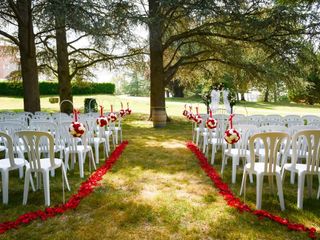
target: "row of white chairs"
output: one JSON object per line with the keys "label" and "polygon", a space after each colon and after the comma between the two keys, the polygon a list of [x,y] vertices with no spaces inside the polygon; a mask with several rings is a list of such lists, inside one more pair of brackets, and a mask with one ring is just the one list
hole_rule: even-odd
{"label": "row of white chairs", "polygon": [[[225,142],[222,134],[225,131],[214,131],[208,130],[204,136],[207,136],[207,140],[204,141],[203,152],[208,154],[208,146],[212,144],[212,151],[211,164],[214,164],[214,156],[219,145],[222,149],[222,162],[221,173],[223,174],[228,158],[232,157],[232,183],[236,183],[236,175],[237,167],[241,158],[244,158],[244,177],[242,183],[241,194],[245,183],[245,177],[248,173],[252,182],[252,174],[257,174],[257,209],[261,208],[262,181],[261,179],[263,175],[272,175],[276,176],[281,206],[282,211],[284,208],[284,203],[282,191],[281,176],[280,171],[284,177],[284,170],[291,171],[291,183],[294,184],[294,172],[299,174],[298,198],[297,202],[298,208],[303,208],[303,198],[304,180],[300,180],[306,175],[319,174],[319,155],[314,155],[310,161],[311,156],[310,151],[313,155],[318,152],[319,144],[317,138],[320,137],[320,128],[315,126],[305,125],[297,126],[289,128],[283,126],[273,125],[258,127],[254,125],[244,125],[238,124],[233,127],[239,132],[241,138],[236,144],[232,145]],[[274,153],[278,152],[275,158],[270,166],[270,149],[274,149]],[[301,165],[297,160],[307,159],[306,165]],[[278,144],[282,136],[285,140],[279,145],[270,146],[270,144]],[[287,163],[287,158],[291,158],[291,163]],[[320,187],[318,193],[318,199],[320,194]],[[225,124],[222,128],[225,130]],[[254,161],[258,158],[258,162]],[[252,146],[251,142],[255,143]]]}
{"label": "row of white chairs", "polygon": [[[84,177],[84,165],[87,154],[89,157],[89,168],[95,168],[95,164],[99,164],[99,146],[103,145],[104,156],[108,156],[110,149],[110,136],[114,146],[118,143],[118,133],[120,136],[120,141],[122,141],[122,134],[121,119],[116,123],[110,123],[105,127],[98,127],[96,123],[96,116],[83,115],[81,121],[85,126],[87,130],[81,138],[75,138],[70,135],[69,129],[72,119],[70,118],[66,121],[60,121],[58,124],[49,120],[33,120],[28,127],[19,123],[10,121],[0,122],[0,131],[4,134],[0,139],[0,151],[5,151],[5,160],[0,160],[0,169],[3,179],[2,183],[3,193],[3,203],[8,203],[8,181],[6,181],[8,175],[8,171],[18,168],[20,177],[23,177],[23,168],[25,165],[26,169],[24,196],[23,204],[26,204],[27,194],[30,178],[32,183],[32,179],[29,172],[36,172],[37,180],[37,188],[39,187],[38,180],[38,174],[42,172],[45,191],[45,204],[50,206],[50,195],[48,184],[48,178],[43,169],[43,164],[38,165],[36,164],[32,165],[30,161],[41,155],[51,159],[53,153],[58,153],[63,165],[64,171],[73,169],[77,154],[80,173],[80,177]],[[31,143],[25,144],[31,139],[40,139],[37,146],[38,152],[38,156],[28,152]],[[45,164],[51,172],[51,175],[54,176],[54,170],[56,165],[61,165],[51,162]],[[25,159],[25,154],[28,154],[28,161],[24,160],[24,164],[20,164],[21,160],[17,160],[19,164],[13,164],[12,160],[12,156],[16,156],[16,159]],[[50,137],[45,135],[40,137],[36,134],[41,133],[48,133]],[[95,148],[95,158],[93,155],[93,151],[91,145]],[[21,136],[21,132],[25,133],[29,136]],[[71,154],[71,167],[68,163]],[[2,168],[1,163],[5,163],[6,167]],[[67,183],[67,179],[64,181]]]}
{"label": "row of white chairs", "polygon": [[[247,161],[244,166],[243,175],[240,192],[240,196],[245,191],[246,181],[248,175],[250,176],[252,182],[252,174],[256,175],[256,208],[261,210],[262,201],[263,177],[268,176],[272,188],[273,186],[273,177],[276,177],[276,181],[277,187],[281,210],[285,209],[283,190],[283,183],[286,170],[291,173],[291,178],[297,175],[298,177],[297,204],[297,209],[303,209],[304,187],[306,177],[308,182],[308,191],[309,197],[311,197],[312,185],[312,180],[314,175],[318,176],[319,184],[317,194],[317,200],[320,196],[320,168],[319,164],[320,138],[320,130],[314,130],[302,130],[295,133],[291,138],[287,133],[281,132],[269,132],[254,134],[249,139]],[[256,145],[264,146],[259,149],[259,154],[263,154],[263,161],[256,161]],[[291,149],[291,161],[289,164],[287,160],[289,149]],[[304,155],[299,154],[304,151]]]}

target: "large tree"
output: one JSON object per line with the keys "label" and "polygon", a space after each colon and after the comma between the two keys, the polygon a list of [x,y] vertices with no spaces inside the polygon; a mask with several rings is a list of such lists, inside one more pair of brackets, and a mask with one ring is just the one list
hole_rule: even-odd
{"label": "large tree", "polygon": [[232,66],[234,68],[254,72],[264,72],[265,70],[249,59],[238,57],[237,49],[249,49],[263,51],[263,56],[271,62],[274,57],[282,64],[293,64],[294,60],[299,52],[303,41],[308,37],[312,37],[319,32],[319,16],[313,8],[306,4],[286,5],[269,0],[247,1],[233,1],[229,0],[221,1],[207,0],[209,1],[195,0],[190,1],[180,0],[149,0],[143,4],[146,14],[141,18],[149,27],[151,95],[150,101],[152,109],[159,109],[160,114],[165,114],[165,87],[177,74],[180,70],[188,66],[192,68],[200,64],[209,63]]}
{"label": "large tree", "polygon": [[[0,2],[0,22],[3,26],[7,26],[7,31],[0,29],[0,34],[8,39],[19,47],[21,68],[21,73],[23,81],[24,101],[24,110],[31,112],[40,111],[40,97],[38,81],[38,69],[36,55],[35,36],[33,26],[33,17],[32,15],[33,11],[32,0],[5,0]],[[17,34],[15,34],[15,30],[17,30]]]}
{"label": "large tree", "polygon": [[[59,91],[60,101],[67,100],[72,101],[71,81],[76,78],[80,79],[79,76],[88,72],[89,67],[95,66],[99,63],[109,66],[113,65],[115,61],[119,61],[136,55],[141,52],[137,49],[132,49],[130,42],[135,42],[130,37],[130,31],[126,31],[128,24],[126,17],[127,3],[119,3],[115,4],[107,0],[98,1],[68,0],[50,0],[40,8],[39,14],[38,23],[45,31],[39,36],[44,47],[41,53],[41,59],[42,65],[50,69],[57,75],[59,83]],[[61,111],[66,112],[70,112],[70,105],[65,104],[61,106]],[[120,48],[126,49],[120,52]],[[52,40],[56,40],[54,45]]]}

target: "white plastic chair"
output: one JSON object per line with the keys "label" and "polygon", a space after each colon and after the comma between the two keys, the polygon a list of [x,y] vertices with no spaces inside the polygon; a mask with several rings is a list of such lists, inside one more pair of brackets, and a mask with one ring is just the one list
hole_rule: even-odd
{"label": "white plastic chair", "polygon": [[[64,196],[64,184],[66,183],[67,188],[70,192],[70,189],[66,173],[62,159],[55,158],[54,153],[54,140],[53,136],[49,133],[45,132],[27,131],[21,131],[16,134],[23,139],[25,146],[26,150],[27,148],[28,159],[31,167],[26,169],[25,178],[24,191],[23,202],[24,206],[27,202],[29,187],[29,180],[32,172],[36,173],[37,179],[37,187],[39,187],[39,175],[42,174],[44,191],[45,203],[46,206],[50,206],[50,181],[49,172],[58,168],[61,168],[62,172],[62,178],[63,198]],[[49,154],[48,158],[41,158],[40,149],[39,143],[40,145],[42,137],[48,140],[49,150]]]}
{"label": "white plastic chair", "polygon": [[122,119],[118,113],[117,115],[117,120],[114,122],[110,122],[109,124],[109,128],[112,132],[113,131],[115,138],[115,144],[118,144],[119,140],[118,140],[120,135],[120,144],[122,141]]}
{"label": "white plastic chair", "polygon": [[93,146],[95,150],[95,160],[96,164],[99,164],[100,157],[99,156],[99,146],[102,145],[103,145],[103,149],[104,157],[109,156],[108,152],[109,146],[108,147],[109,143],[107,140],[104,136],[104,127],[101,127],[97,126],[96,121],[96,119],[91,117],[92,118],[87,118],[87,122],[86,120],[87,126],[87,133],[89,140],[89,144],[93,145]]}
{"label": "white plastic chair", "polygon": [[[215,156],[217,149],[220,147],[224,148],[223,146],[227,145],[226,144],[226,142],[224,140],[224,134],[227,127],[227,123],[228,115],[222,114],[217,114],[212,116],[217,120],[217,126],[214,132],[211,132],[213,133],[209,135],[208,145],[211,145],[212,147],[211,163],[212,165],[214,164]],[[208,149],[207,152],[209,149],[208,147]]]}
{"label": "white plastic chair", "polygon": [[[8,156],[5,158],[0,160],[0,169],[2,180],[2,186],[3,204],[8,204],[9,197],[8,193],[9,183],[9,171],[15,170],[18,169],[23,169],[24,165],[28,170],[29,166],[29,163],[23,158],[16,158],[14,157],[13,148],[13,141],[11,137],[7,134],[3,132],[0,132],[0,136],[4,141],[6,145],[6,149],[8,150]],[[34,186],[31,178],[32,189],[34,190]]]}
{"label": "white plastic chair", "polygon": [[[307,175],[309,198],[311,195],[311,183],[313,175],[318,175],[319,183],[320,183],[320,176],[319,156],[320,152],[319,148],[320,142],[320,130],[303,130],[298,132],[293,136],[292,143],[292,163],[284,164],[282,174],[282,178],[284,181],[285,172],[286,170],[298,175],[298,185],[297,202],[297,206],[299,209],[303,209],[303,202],[304,188],[305,178]],[[298,163],[299,154],[300,148],[301,143],[306,145],[305,153],[306,161],[305,163]],[[320,195],[320,184],[319,185],[317,197],[318,199]]]}
{"label": "white plastic chair", "polygon": [[245,158],[247,163],[248,161],[249,163],[249,156],[248,143],[249,137],[253,135],[257,131],[257,127],[254,125],[236,125],[234,128],[239,132],[240,136],[240,140],[236,143],[232,145],[233,144],[228,144],[226,149],[223,151],[222,160],[221,174],[223,175],[224,170],[227,160],[228,156],[232,158],[232,183],[236,183],[236,170],[239,163],[240,158]]}
{"label": "white plastic chair", "polygon": [[87,143],[89,143],[89,141],[85,132],[81,138],[77,138],[70,135],[69,130],[70,123],[68,122],[62,122],[60,125],[61,132],[60,135],[63,139],[66,145],[66,148],[64,149],[65,153],[65,166],[67,170],[69,166],[69,156],[72,155],[71,169],[72,168],[73,168],[75,160],[76,155],[78,155],[78,161],[79,165],[80,177],[83,178],[84,176],[84,165],[87,153],[89,154],[89,169],[91,172],[91,163],[93,166],[95,170],[96,168],[93,153],[91,146]]}
{"label": "white plastic chair", "polygon": [[[281,210],[285,209],[281,177],[281,168],[277,162],[278,155],[281,149],[281,145],[285,144],[285,153],[288,149],[289,145],[289,136],[287,133],[277,132],[270,132],[268,133],[259,133],[252,136],[249,141],[250,159],[250,163],[248,163],[244,166],[243,177],[240,192],[240,196],[245,191],[246,181],[248,174],[255,174],[257,179],[256,188],[256,208],[261,209],[262,196],[263,178],[265,176],[269,176],[269,180],[272,184],[273,176],[277,177],[276,178],[279,198],[280,202]],[[265,161],[263,162],[255,162],[255,148],[254,144],[258,141],[263,141]]]}

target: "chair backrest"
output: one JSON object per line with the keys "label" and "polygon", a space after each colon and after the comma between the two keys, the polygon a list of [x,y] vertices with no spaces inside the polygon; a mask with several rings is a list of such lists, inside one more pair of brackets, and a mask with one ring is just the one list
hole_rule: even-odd
{"label": "chair backrest", "polygon": [[305,148],[304,148],[307,154],[305,154],[306,158],[306,166],[307,173],[318,173],[319,171],[319,161],[320,155],[319,157],[320,149],[320,130],[303,130],[294,134],[293,138],[292,139],[292,163],[294,166],[297,162],[297,160],[301,153],[299,151],[301,148],[300,143],[305,144]]}
{"label": "chair backrest", "polygon": [[301,117],[306,123],[308,126],[310,123],[319,122],[320,122],[320,117],[319,117],[315,115],[305,115]]}
{"label": "chair backrest", "polygon": [[262,122],[264,121],[265,117],[264,115],[260,115],[256,114],[257,115],[251,115],[247,116],[248,123],[251,124],[251,123],[256,125],[257,126],[261,126]]}
{"label": "chair backrest", "polygon": [[282,125],[284,126],[282,119],[282,116],[278,115],[266,115],[263,120],[262,122],[261,120],[261,126],[270,125]]}
{"label": "chair backrest", "polygon": [[[281,150],[283,149],[282,159],[286,155],[290,144],[290,138],[287,133],[279,132],[268,132],[266,133],[261,133],[255,134],[251,137],[249,141],[250,159],[251,163],[250,168],[253,170],[255,163],[255,143],[260,140],[263,144],[264,154],[264,172],[268,174],[274,174],[277,166],[279,162],[277,157],[280,156]],[[283,162],[283,159],[280,161]]]}
{"label": "chair backrest", "polygon": [[48,146],[48,150],[51,168],[55,166],[54,155],[54,140],[53,136],[49,133],[47,132],[31,131],[27,130],[29,131],[21,131],[16,133],[22,140],[23,138],[24,145],[28,156],[29,164],[30,162],[30,167],[32,171],[39,171],[41,167],[41,160],[40,162],[41,154],[41,143],[43,142],[43,138],[47,140]]}
{"label": "chair backrest", "polygon": [[298,126],[293,126],[288,128],[288,132],[290,136],[292,136],[297,132],[303,130],[319,130],[320,128],[320,127],[319,127],[312,125],[296,125]]}
{"label": "chair backrest", "polygon": [[8,151],[8,156],[10,164],[10,168],[16,166],[14,159],[13,145],[13,141],[11,137],[7,134],[5,132],[1,132],[0,130],[0,138],[3,140],[4,144],[6,147]]}
{"label": "chair backrest", "polygon": [[258,130],[260,133],[271,132],[283,132],[287,133],[288,132],[288,128],[284,126],[276,125],[264,125],[266,126],[262,126],[258,128]]}

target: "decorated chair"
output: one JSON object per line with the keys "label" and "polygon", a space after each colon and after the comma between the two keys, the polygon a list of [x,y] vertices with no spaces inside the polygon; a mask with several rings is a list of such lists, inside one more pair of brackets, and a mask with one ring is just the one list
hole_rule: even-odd
{"label": "decorated chair", "polygon": [[70,123],[68,122],[62,122],[60,125],[60,135],[63,141],[66,145],[65,150],[64,148],[65,156],[65,168],[69,170],[69,160],[70,154],[72,158],[71,167],[72,168],[73,168],[75,160],[76,160],[76,154],[78,157],[79,169],[80,173],[80,177],[83,178],[84,176],[84,165],[86,157],[87,153],[88,154],[90,159],[89,162],[89,171],[91,171],[91,166],[92,164],[95,170],[96,168],[93,153],[91,146],[89,145],[89,141],[90,141],[86,133],[85,133],[80,137],[75,137],[70,134]]}
{"label": "decorated chair", "polygon": [[240,140],[234,144],[228,144],[226,149],[223,152],[222,165],[221,170],[221,174],[223,174],[225,166],[227,162],[227,158],[230,157],[232,158],[232,183],[236,183],[236,169],[239,164],[239,162],[240,158],[244,158],[246,159],[245,163],[249,162],[249,156],[248,143],[250,136],[257,132],[257,127],[254,125],[238,125],[234,128],[239,132],[240,136]]}
{"label": "decorated chair", "polygon": [[[269,132],[267,133],[259,133],[252,136],[249,141],[250,158],[250,162],[244,166],[242,184],[241,183],[240,195],[246,191],[246,180],[248,174],[252,174],[256,175],[256,208],[261,210],[262,194],[263,180],[264,176],[268,176],[270,184],[273,186],[273,178],[275,175],[277,186],[279,199],[280,201],[281,210],[285,209],[281,177],[281,168],[278,163],[278,156],[281,150],[281,146],[285,145],[285,152],[289,149],[290,140],[288,133],[276,132]],[[265,159],[264,162],[255,162],[255,144],[258,140],[263,142]]]}

